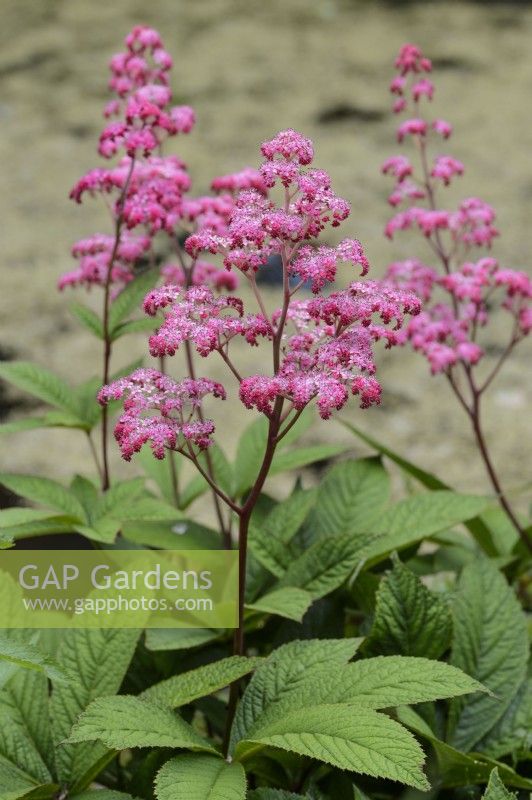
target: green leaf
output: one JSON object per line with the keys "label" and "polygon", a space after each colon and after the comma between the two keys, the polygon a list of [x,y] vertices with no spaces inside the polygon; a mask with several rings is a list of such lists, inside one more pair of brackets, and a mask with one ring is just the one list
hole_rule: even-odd
{"label": "green leaf", "polygon": [[327,460],[342,453],[348,448],[343,444],[324,444],[310,446],[286,452],[281,450],[277,452],[273,460],[269,473],[270,476],[284,472],[299,469],[320,461]]}
{"label": "green leaf", "polygon": [[0,424],[0,434],[9,434],[50,427],[50,424],[45,417],[31,417],[15,420]]}
{"label": "green leaf", "polygon": [[[396,464],[408,475],[414,477],[417,481],[430,490],[451,490],[451,487],[436,476],[403,457],[360,429],[344,420],[339,420],[344,426],[378,452],[388,458]],[[484,515],[466,521],[465,525],[489,556],[497,555],[497,549],[494,543],[494,539],[487,520],[486,521]]]}
{"label": "green leaf", "polygon": [[497,759],[510,754],[515,755],[519,752],[524,752],[532,750],[532,677],[527,677],[514,696],[505,712],[490,731],[476,746],[479,751]]}
{"label": "green leaf", "polygon": [[410,656],[420,656],[437,659],[450,647],[452,632],[452,619],[449,604],[433,593],[406,567],[397,559],[392,571],[382,579],[376,597],[376,609],[371,631],[364,644],[366,652],[387,655],[398,654]]}
{"label": "green leaf", "polygon": [[158,773],[155,784],[155,794],[158,800],[246,800],[246,779],[244,770],[240,764],[236,763],[229,764],[222,759],[207,755],[181,755],[167,762]]}
{"label": "green leaf", "polygon": [[0,483],[13,492],[33,502],[41,503],[52,508],[59,510],[79,521],[85,521],[85,513],[83,507],[74,494],[52,479],[12,473],[0,473]]}
{"label": "green leaf", "polygon": [[59,787],[54,784],[40,784],[14,765],[0,756],[0,797],[4,800],[19,800],[19,798],[24,798],[28,800],[42,800],[53,797]]}
{"label": "green leaf", "polygon": [[386,558],[395,550],[399,551],[439,532],[476,516],[486,507],[488,500],[482,497],[470,495],[463,495],[448,491],[436,491],[411,496],[401,501],[386,511],[375,523],[372,527],[382,535],[369,549],[368,564],[370,566]]}
{"label": "green leaf", "polygon": [[298,709],[283,714],[282,718],[256,727],[248,741],[240,742],[235,753],[236,758],[242,760],[261,747],[275,747],[319,760],[341,769],[397,781],[422,790],[428,789],[429,785],[422,771],[424,756],[422,749],[409,731],[388,717],[370,709],[355,708],[341,704],[327,704]]}
{"label": "green leaf", "polygon": [[288,586],[280,589],[276,589],[252,603],[246,604],[246,609],[257,612],[277,615],[297,622],[301,622],[304,615],[310,606],[313,600],[311,593],[302,589]]}
{"label": "green leaf", "polygon": [[111,517],[126,521],[132,520],[137,521],[161,521],[176,522],[182,518],[182,512],[170,505],[158,499],[149,497],[142,497],[131,501],[131,503],[122,505],[113,509]]}
{"label": "green leaf", "polygon": [[[231,496],[233,484],[233,473],[232,468],[223,450],[217,445],[211,447],[205,452],[200,454],[199,461],[205,472],[209,471],[208,458],[211,464],[215,482],[227,495]],[[180,498],[180,508],[186,509],[193,501],[206,492],[210,490],[208,482],[204,479],[202,475],[198,474],[192,479],[184,489]]]}
{"label": "green leaf", "polygon": [[150,448],[143,447],[136,457],[137,463],[140,463],[147,476],[153,480],[159,489],[164,499],[169,503],[174,503],[174,492],[172,483],[171,460],[173,458],[176,471],[178,474],[182,465],[183,457],[176,453],[168,452],[164,459],[156,459],[153,454]]}
{"label": "green leaf", "polygon": [[513,592],[497,569],[486,558],[465,567],[460,578],[458,591],[453,609],[454,633],[451,662],[476,679],[492,691],[495,697],[478,694],[464,700],[454,701],[451,707],[449,722],[449,741],[455,748],[466,751],[472,750],[505,713],[526,676],[528,653],[528,640],[526,619]]}
{"label": "green leaf", "polygon": [[144,479],[140,477],[114,483],[101,497],[94,515],[96,519],[110,514],[119,513],[120,509],[126,508],[144,492]]}
{"label": "green leaf", "polygon": [[73,479],[70,486],[70,490],[77,498],[83,507],[88,520],[92,520],[95,509],[98,503],[98,489],[90,480],[80,475],[76,475]]}
{"label": "green leaf", "polygon": [[24,538],[51,534],[69,533],[76,529],[76,523],[72,521],[72,517],[67,515],[59,515],[56,513],[48,512],[45,517],[29,522],[2,528],[0,531],[0,536],[5,540],[17,541]]}
{"label": "green leaf", "polygon": [[157,652],[162,651],[187,650],[191,648],[200,647],[219,638],[221,631],[208,629],[165,628],[163,629],[148,629],[146,632],[146,648],[151,651]]}
{"label": "green leaf", "polygon": [[157,326],[157,322],[152,318],[148,318],[146,319],[132,320],[119,324],[113,331],[111,337],[112,341],[115,341],[125,335],[134,333],[149,332],[153,332]]}
{"label": "green leaf", "polygon": [[253,671],[264,660],[260,658],[249,658],[241,656],[232,656],[172,677],[147,689],[141,696],[145,700],[174,708],[185,705],[196,699],[212,694]]}
{"label": "green leaf", "polygon": [[233,725],[231,740],[233,746],[240,740],[245,738],[265,712],[299,690],[304,682],[310,678],[314,672],[321,671],[323,667],[339,666],[349,661],[354,655],[361,643],[362,639],[329,640],[316,640],[294,641],[275,650],[268,660],[256,670],[239,704]]}
{"label": "green leaf", "polygon": [[389,477],[382,465],[380,458],[368,458],[343,462],[335,465],[329,470],[320,485],[315,512],[312,517],[313,529],[319,536],[350,534],[360,531],[370,531],[375,520],[380,516],[389,499],[390,485]]}
{"label": "green leaf", "polygon": [[286,500],[276,505],[259,526],[253,526],[250,533],[249,545],[251,550],[260,563],[274,575],[279,578],[283,576],[294,557],[288,545],[300,528],[316,503],[317,494],[315,490],[296,491]]}
{"label": "green leaf", "polygon": [[[53,756],[50,726],[48,694],[48,679],[44,673],[35,670],[19,669],[10,679],[0,694],[0,755],[24,771],[39,783],[47,784],[52,782],[51,773],[53,769]],[[21,639],[15,635],[13,639]]]}
{"label": "green leaf", "polygon": [[368,534],[363,534],[356,536],[352,534],[337,535],[320,538],[290,565],[280,582],[279,586],[293,586],[305,589],[316,599],[322,597],[338,588],[349,576],[357,565],[362,563],[371,547],[375,536]]}
{"label": "green leaf", "polygon": [[[189,550],[200,549],[212,550],[221,548],[221,542],[219,533],[196,523],[189,519],[175,519],[170,522],[166,521],[152,522],[127,521],[122,524],[122,534],[126,540],[152,548]],[[176,511],[178,517],[181,512]]]}
{"label": "green leaf", "polygon": [[487,787],[482,799],[483,800],[515,800],[515,794],[508,791],[501,780],[497,768],[495,768],[491,773]]}
{"label": "green leaf", "polygon": [[121,322],[133,312],[139,309],[145,296],[157,280],[158,275],[157,271],[150,269],[140,274],[124,288],[116,298],[111,305],[109,315],[109,330],[114,334]]}
{"label": "green leaf", "polygon": [[95,790],[84,792],[80,794],[76,794],[71,800],[134,800],[132,795],[117,791],[105,789]]}
{"label": "green leaf", "polygon": [[102,340],[104,338],[102,321],[98,315],[91,309],[85,305],[80,303],[76,303],[70,306],[70,311],[82,325],[97,337]]}
{"label": "green leaf", "polygon": [[69,743],[80,743],[98,740],[104,743],[107,747],[120,750],[138,747],[164,747],[183,748],[196,751],[217,752],[208,742],[197,734],[192,727],[171,710],[132,696],[122,695],[111,697],[101,697],[93,701],[77,720],[67,741]]}
{"label": "green leaf", "polygon": [[47,676],[50,680],[61,683],[70,681],[72,676],[66,671],[50,656],[40,650],[32,644],[19,638],[13,638],[0,631],[0,661],[5,662],[8,664],[41,673]]}
{"label": "green leaf", "polygon": [[11,507],[0,511],[0,530],[50,519],[65,519],[65,516],[58,516],[55,512],[32,508],[24,507]]}
{"label": "green leaf", "polygon": [[135,649],[139,632],[131,629],[72,629],[65,632],[56,658],[62,666],[77,676],[77,681],[68,685],[54,687],[51,702],[52,728],[54,740],[57,748],[56,757],[58,776],[62,782],[80,784],[96,763],[105,756],[105,752],[100,745],[88,744],[61,744],[68,736],[74,722],[91,701],[99,696],[117,693]]}
{"label": "green leaf", "polygon": [[317,417],[315,409],[309,404],[300,415],[297,421],[288,432],[281,440],[278,446],[279,448],[283,449],[299,440],[312,425],[316,423]]}
{"label": "green leaf", "polygon": [[463,753],[438,739],[422,718],[410,707],[396,708],[396,714],[399,721],[431,744],[435,752],[438,764],[437,781],[442,788],[469,787],[474,784],[487,782],[493,768],[497,765],[507,785],[532,790],[532,781],[519,775],[509,766],[494,761],[481,754],[476,753],[471,755]]}
{"label": "green leaf", "polygon": [[11,383],[17,387],[50,404],[66,411],[77,413],[77,409],[74,393],[67,383],[50,371],[36,364],[24,361],[10,362],[0,362],[0,377]]}
{"label": "green leaf", "polygon": [[308,795],[302,795],[282,790],[267,788],[260,788],[253,791],[248,794],[248,800],[304,800],[311,797]]}

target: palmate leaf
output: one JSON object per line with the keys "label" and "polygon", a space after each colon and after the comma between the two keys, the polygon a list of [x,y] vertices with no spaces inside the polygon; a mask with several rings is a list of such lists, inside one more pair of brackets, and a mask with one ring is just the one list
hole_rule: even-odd
{"label": "palmate leaf", "polygon": [[126,695],[110,697],[101,697],[93,701],[77,720],[67,741],[73,743],[100,741],[110,748],[119,750],[138,747],[162,747],[183,748],[195,751],[216,752],[214,748],[172,710],[140,698]]}
{"label": "palmate leaf", "polygon": [[288,499],[275,505],[271,511],[261,523],[252,527],[249,542],[250,549],[259,562],[274,575],[279,578],[283,576],[294,557],[289,545],[316,503],[317,494],[316,490],[309,490],[305,491],[297,490]]}
{"label": "palmate leaf", "polygon": [[285,587],[276,589],[251,603],[246,604],[245,608],[251,611],[268,614],[274,614],[297,622],[301,622],[306,612],[310,606],[313,600],[312,594],[305,590],[295,587]]}
{"label": "palmate leaf", "polygon": [[388,717],[370,709],[354,708],[343,704],[326,704],[293,710],[283,714],[279,720],[270,720],[263,725],[258,725],[248,739],[239,743],[236,748],[235,759],[244,760],[262,747],[274,747],[317,759],[338,768],[397,781],[422,790],[430,788],[421,766],[425,759],[423,751],[412,734],[399,724]]}
{"label": "palmate leaf", "polygon": [[474,749],[476,745],[502,717],[526,677],[528,656],[528,640],[526,618],[512,590],[496,567],[489,560],[485,559],[467,566],[462,573],[453,609],[454,631],[451,662],[478,680],[493,692],[495,697],[477,694],[466,699],[453,701],[449,718],[449,742],[458,749],[466,751]]}
{"label": "palmate leaf", "polygon": [[100,744],[62,744],[68,737],[74,722],[91,701],[102,695],[114,694],[119,689],[135,649],[140,632],[130,629],[103,629],[72,629],[67,631],[61,642],[57,657],[62,666],[76,675],[77,679],[74,683],[54,687],[51,700],[52,731],[56,749],[56,760],[58,776],[61,782],[75,785],[81,790],[85,788],[93,777],[93,769],[106,755],[106,751]]}
{"label": "palmate leaf", "polygon": [[375,539],[374,534],[360,534],[356,535],[349,533],[336,536],[331,536],[320,538],[289,566],[281,580],[278,586],[293,586],[304,589],[312,595],[315,600],[337,589],[351,574],[357,565],[362,564]]}
{"label": "palmate leaf", "polygon": [[18,637],[10,636],[0,632],[0,661],[10,665],[42,673],[50,680],[61,683],[68,683],[72,677],[58,662],[33,644]]}
{"label": "palmate leaf", "polygon": [[516,795],[508,791],[504,785],[500,777],[497,769],[495,768],[492,772],[485,792],[483,796],[482,800],[515,800]]}
{"label": "palmate leaf", "polygon": [[0,377],[41,400],[63,410],[76,414],[78,410],[75,395],[67,383],[50,371],[34,363],[23,361],[16,362],[0,362]]}
{"label": "palmate leaf", "polygon": [[141,694],[142,699],[172,708],[177,708],[187,704],[198,698],[206,696],[227,686],[234,681],[253,671],[257,666],[263,662],[263,658],[249,658],[241,656],[233,656],[200,667],[170,678],[149,688]]}
{"label": "palmate leaf", "polygon": [[292,693],[296,693],[307,680],[317,671],[321,672],[326,667],[339,666],[346,663],[353,657],[361,643],[361,639],[293,641],[275,650],[268,660],[257,669],[246,690],[236,712],[231,735],[232,745],[245,738],[265,711],[283,701]]}
{"label": "palmate leaf", "polygon": [[[425,470],[394,451],[359,428],[344,420],[340,420],[342,424],[359,438],[382,455],[388,458],[396,464],[408,475],[414,478],[422,485],[431,490],[452,490],[452,488],[435,475]],[[467,520],[464,524],[489,556],[497,555],[498,550],[495,542],[496,538],[491,531],[489,519],[484,519],[484,515]]]}
{"label": "palmate leaf", "polygon": [[144,298],[147,293],[152,287],[157,279],[159,273],[154,269],[150,269],[136,276],[120,293],[116,298],[111,305],[109,316],[109,329],[113,335],[119,326],[130,314],[139,309]]}
{"label": "palmate leaf", "polygon": [[33,779],[22,770],[12,764],[0,755],[0,797],[4,800],[18,800],[22,798],[29,800],[45,800],[45,798],[52,798],[59,787],[55,784],[51,783],[47,784],[42,784]]}
{"label": "palmate leaf", "polygon": [[329,469],[319,488],[315,512],[312,517],[312,530],[319,536],[350,534],[357,531],[370,531],[373,523],[381,514],[389,499],[390,485],[389,477],[382,465],[379,457],[342,462]]}
{"label": "palmate leaf", "polygon": [[498,768],[506,784],[519,788],[532,790],[532,781],[519,775],[508,765],[496,762],[480,753],[466,754],[439,740],[424,720],[411,707],[402,707],[395,710],[396,715],[400,722],[432,745],[436,756],[438,767],[437,777],[438,783],[442,788],[452,788],[487,783],[494,766]]}
{"label": "palmate leaf", "polygon": [[243,767],[237,763],[228,764],[224,759],[208,755],[181,755],[167,762],[158,773],[155,785],[155,794],[158,800],[246,800],[246,779]]}
{"label": "palmate leaf", "polygon": [[8,473],[0,473],[0,483],[13,492],[31,501],[39,503],[63,512],[80,522],[86,520],[84,508],[74,494],[59,483],[51,479],[27,475]]}
{"label": "palmate leaf", "polygon": [[368,567],[386,558],[393,552],[407,548],[441,531],[475,517],[487,506],[489,501],[483,497],[471,495],[465,495],[448,491],[436,491],[413,495],[390,507],[371,527],[381,535],[370,548],[367,557]]}
{"label": "palmate leaf", "polygon": [[450,647],[452,632],[452,619],[449,604],[433,593],[406,567],[397,559],[392,571],[383,578],[377,591],[375,615],[370,633],[364,644],[365,652],[375,654],[420,656],[436,659]]}

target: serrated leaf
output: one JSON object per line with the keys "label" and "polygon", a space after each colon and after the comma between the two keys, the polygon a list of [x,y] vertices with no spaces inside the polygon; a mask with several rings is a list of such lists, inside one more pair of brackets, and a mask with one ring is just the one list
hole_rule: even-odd
{"label": "serrated leaf", "polygon": [[516,795],[508,791],[504,785],[499,775],[497,768],[492,771],[485,793],[483,795],[482,800],[515,800]]}
{"label": "serrated leaf", "polygon": [[[179,520],[152,522],[146,521],[140,522],[125,521],[122,525],[122,536],[129,541],[152,548],[163,549],[175,549],[190,550],[199,549],[212,550],[221,548],[221,540],[218,532],[196,523],[189,519],[184,518]],[[179,516],[180,512],[176,512]]]}
{"label": "serrated leaf", "polygon": [[24,641],[19,638],[10,637],[4,633],[0,632],[0,661],[19,667],[41,673],[47,676],[50,680],[61,683],[70,681],[72,676],[60,666],[58,662],[50,656],[39,649],[28,641]]}
{"label": "serrated leaf", "polygon": [[396,714],[399,721],[432,745],[438,762],[438,770],[437,777],[438,783],[442,788],[469,787],[473,784],[487,783],[492,770],[496,765],[503,775],[505,783],[520,788],[532,790],[532,781],[519,775],[509,766],[492,760],[481,754],[465,754],[438,739],[422,718],[410,707],[396,708]]}
{"label": "serrated leaf", "polygon": [[357,709],[341,704],[326,704],[299,709],[283,714],[281,719],[257,726],[253,731],[249,740],[238,743],[235,754],[236,759],[244,759],[261,747],[275,747],[325,762],[338,768],[400,782],[422,790],[430,788],[422,769],[424,753],[414,737],[402,726],[388,717],[370,709]]}
{"label": "serrated leaf", "polygon": [[77,743],[100,741],[110,748],[119,750],[138,747],[167,747],[191,749],[196,751],[217,752],[208,742],[197,734],[192,727],[171,710],[137,697],[122,695],[111,697],[101,697],[93,701],[77,720],[66,742]]}
{"label": "serrated leaf", "polygon": [[306,800],[310,800],[310,796],[297,794],[287,791],[264,787],[265,788],[260,788],[253,791],[248,794],[248,800]]}
{"label": "serrated leaf", "polygon": [[253,671],[264,660],[260,658],[249,658],[241,656],[233,656],[200,667],[196,669],[174,676],[149,688],[141,695],[142,699],[172,708],[177,708],[221,689]]}
{"label": "serrated leaf", "polygon": [[77,498],[82,505],[85,511],[86,517],[91,522],[98,502],[98,489],[90,480],[80,475],[76,475],[73,479],[70,485],[70,490]]}
{"label": "serrated leaf", "polygon": [[264,455],[268,425],[266,418],[260,417],[246,427],[238,442],[236,458],[234,464],[234,495],[239,497],[252,485],[259,471]]}
{"label": "serrated leaf", "polygon": [[140,477],[114,483],[101,497],[95,511],[94,515],[96,519],[113,513],[121,507],[127,507],[130,503],[138,498],[144,491],[144,479]]}
{"label": "serrated leaf", "polygon": [[77,410],[74,393],[67,383],[50,371],[32,362],[19,361],[15,362],[0,362],[0,377],[43,401],[66,411],[77,413]]}
{"label": "serrated leaf", "polygon": [[490,731],[476,745],[477,749],[493,758],[499,759],[504,756],[532,750],[532,678],[528,678],[522,683],[505,712]]}
{"label": "serrated leaf", "polygon": [[296,491],[286,500],[276,505],[261,524],[253,526],[250,533],[249,544],[251,551],[264,567],[277,577],[283,576],[294,557],[288,545],[300,528],[316,503],[317,495],[316,489],[305,491]]}
{"label": "serrated leaf", "polygon": [[93,790],[77,794],[71,800],[136,800],[133,796],[129,794],[117,791],[105,789],[98,790]]}
{"label": "serrated leaf", "polygon": [[356,566],[364,561],[375,537],[370,534],[345,534],[320,538],[289,566],[279,584],[281,586],[293,586],[305,589],[316,599],[320,598],[333,591],[344,583]]}
{"label": "serrated leaf", "polygon": [[62,782],[73,784],[82,783],[84,777],[99,760],[106,755],[101,745],[87,744],[66,745],[61,744],[69,735],[74,722],[91,701],[100,696],[112,694],[118,691],[135,649],[139,632],[131,629],[103,629],[72,629],[67,631],[61,642],[57,656],[59,663],[77,676],[77,681],[69,685],[54,687],[51,700],[52,732],[57,749],[56,756],[58,776]]}
{"label": "serrated leaf", "polygon": [[126,286],[114,300],[111,305],[109,315],[109,329],[113,335],[121,322],[132,313],[140,308],[142,301],[147,293],[152,287],[157,280],[158,274],[156,270],[148,270],[138,275],[129,283]]}
{"label": "serrated leaf", "polygon": [[448,491],[436,491],[411,496],[401,501],[386,511],[372,526],[381,536],[368,551],[368,565],[372,565],[388,557],[394,550],[399,551],[441,531],[475,517],[488,505],[487,498],[471,495],[464,495]]}
{"label": "serrated leaf", "polygon": [[7,541],[17,541],[29,537],[53,534],[69,533],[75,530],[76,523],[72,521],[72,516],[60,515],[49,512],[44,518],[29,522],[4,528],[0,532],[0,537]]}
{"label": "serrated leaf", "polygon": [[451,662],[476,679],[492,691],[495,697],[478,694],[452,703],[449,719],[449,742],[458,749],[466,751],[472,750],[475,746],[502,717],[526,676],[528,655],[528,640],[526,619],[512,590],[498,571],[487,558],[467,566],[462,573],[453,609],[454,632]]}
{"label": "serrated leaf", "polygon": [[155,784],[155,794],[158,800],[246,800],[246,779],[244,770],[240,764],[236,763],[229,764],[221,758],[207,755],[181,755],[164,764],[157,776]]}
{"label": "serrated leaf", "polygon": [[372,654],[393,655],[422,656],[435,659],[441,656],[450,646],[452,633],[452,619],[449,604],[428,589],[410,570],[397,560],[391,572],[383,578],[377,591],[375,615],[370,633],[365,642],[365,651]]}
{"label": "serrated leaf", "polygon": [[[452,490],[452,487],[443,481],[434,474],[427,471],[410,461],[360,429],[344,420],[339,420],[342,424],[363,441],[382,455],[388,458],[402,469],[404,473],[414,478],[422,485],[431,490]],[[482,516],[469,519],[464,524],[489,556],[497,555],[497,549],[494,543],[494,537],[490,528]]]}
{"label": "serrated leaf", "polygon": [[27,798],[33,800],[44,800],[44,798],[51,798],[57,790],[58,786],[54,784],[41,784],[22,771],[5,759],[0,756],[0,797],[4,800],[18,800],[21,798]]}
{"label": "serrated leaf", "polygon": [[172,522],[180,520],[183,516],[181,511],[159,499],[148,497],[143,497],[132,500],[129,504],[120,505],[114,508],[112,512],[112,517],[126,521],[165,521]]}
{"label": "serrated leaf", "polygon": [[33,502],[41,503],[49,507],[59,510],[80,521],[85,521],[85,513],[83,507],[74,494],[59,483],[51,479],[34,476],[10,473],[0,473],[0,483],[13,492]]}
{"label": "serrated leaf", "polygon": [[357,460],[342,462],[333,466],[327,473],[319,488],[315,512],[312,519],[312,529],[319,536],[350,534],[360,531],[370,531],[373,523],[381,514],[389,499],[390,485],[389,478],[379,458],[367,458]]}
{"label": "serrated leaf", "polygon": [[165,651],[183,650],[202,646],[220,637],[220,631],[202,628],[203,629],[190,629],[184,628],[180,629],[163,628],[165,629],[148,629],[146,632],[146,648],[152,652]]}
{"label": "serrated leaf", "polygon": [[290,694],[298,691],[306,680],[310,678],[314,672],[321,671],[323,667],[339,666],[347,662],[353,657],[361,643],[361,639],[325,639],[319,640],[294,641],[275,650],[268,660],[256,670],[245,692],[236,712],[231,735],[232,746],[246,737],[266,710],[278,704]]}
{"label": "serrated leaf", "polygon": [[88,330],[100,339],[104,338],[102,321],[98,315],[91,309],[85,305],[80,303],[76,303],[70,306],[70,310],[74,317]]}
{"label": "serrated leaf", "polygon": [[286,618],[297,622],[301,622],[304,615],[313,601],[313,597],[311,593],[302,589],[294,587],[283,587],[285,588],[275,589],[269,593],[251,603],[246,604],[246,609],[261,613],[272,614]]}
{"label": "serrated leaf", "polygon": [[55,512],[39,509],[24,507],[11,507],[0,511],[0,530],[50,519],[65,519],[64,515],[59,517]]}

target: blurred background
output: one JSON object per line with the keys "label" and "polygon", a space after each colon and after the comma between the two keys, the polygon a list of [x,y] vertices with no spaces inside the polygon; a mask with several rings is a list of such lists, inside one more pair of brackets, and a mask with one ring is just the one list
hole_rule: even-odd
{"label": "blurred background", "polygon": [[[532,4],[446,2],[376,2],[357,0],[120,0],[0,0],[0,151],[2,182],[0,217],[2,222],[0,356],[35,360],[75,382],[99,373],[101,357],[97,345],[67,311],[70,301],[86,299],[83,291],[58,294],[56,278],[71,267],[70,246],[77,238],[109,229],[105,210],[96,200],[79,207],[67,199],[70,188],[82,173],[102,162],[96,154],[108,79],[107,62],[132,26],[141,22],[158,28],[175,62],[172,84],[177,102],[193,105],[199,122],[191,135],[174,140],[166,152],[177,152],[187,161],[197,194],[207,190],[212,176],[259,163],[259,143],[287,126],[296,127],[315,141],[316,165],[330,171],[336,191],[352,203],[352,214],[339,233],[362,240],[377,278],[392,259],[424,254],[422,240],[406,234],[389,243],[381,233],[390,212],[386,201],[390,183],[379,174],[382,160],[397,151],[387,88],[396,51],[405,40],[418,43],[435,62],[435,113],[453,122],[455,133],[447,150],[466,163],[466,175],[458,182],[456,198],[477,195],[496,206],[501,233],[494,252],[506,266],[529,270],[532,258]],[[384,400],[380,408],[361,412],[354,401],[344,416],[465,492],[488,490],[481,463],[475,458],[468,424],[442,378],[431,378],[422,358],[405,349],[378,353]],[[506,487],[516,487],[530,479],[530,344],[520,347],[494,386],[486,406],[487,434]],[[91,467],[83,435],[49,429],[4,438],[2,468],[62,478]],[[222,441],[232,453],[236,437],[253,414],[228,403],[219,417]],[[114,356],[115,369],[147,353],[145,336],[123,339]],[[8,389],[0,397],[0,413],[5,420],[32,409],[27,400]],[[308,439],[342,441],[348,435],[340,425],[329,421],[313,428]],[[503,316],[491,329],[490,358],[499,353]],[[135,471],[114,453],[115,468],[125,475]],[[241,355],[255,372],[257,355],[249,349]],[[200,362],[202,374],[212,374],[211,362]],[[98,307],[99,292],[93,292],[90,302]],[[354,439],[354,453],[365,452]]]}

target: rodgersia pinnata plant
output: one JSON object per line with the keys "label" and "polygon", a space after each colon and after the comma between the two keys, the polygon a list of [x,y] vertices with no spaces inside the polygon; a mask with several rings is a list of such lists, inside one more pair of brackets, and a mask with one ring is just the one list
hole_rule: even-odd
{"label": "rodgersia pinnata plant", "polygon": [[[396,181],[388,202],[397,211],[386,224],[385,235],[393,240],[398,232],[414,230],[426,241],[409,259],[390,264],[386,276],[391,285],[413,291],[423,302],[423,311],[404,328],[400,337],[426,358],[433,374],[442,374],[469,418],[479,451],[497,498],[525,544],[532,550],[532,538],[518,518],[504,492],[488,447],[482,421],[482,398],[515,348],[532,331],[532,280],[526,272],[503,267],[490,251],[494,240],[499,236],[494,208],[477,197],[467,197],[453,210],[446,209],[442,191],[464,174],[464,165],[453,156],[440,152],[453,132],[451,124],[430,114],[435,88],[429,77],[433,65],[414,44],[402,46],[395,63],[397,73],[390,85],[394,113],[408,117],[397,128],[398,143],[410,145],[412,156],[399,155],[387,158],[381,170]],[[485,334],[495,313],[501,308],[509,317],[507,339],[500,343],[500,353],[490,370],[483,365]]]}
{"label": "rodgersia pinnata plant", "polygon": [[[516,768],[530,756],[530,686],[526,619],[512,587],[499,570],[501,563],[523,596],[526,560],[485,538],[489,499],[458,493],[365,434],[365,439],[426,488],[393,503],[387,469],[381,458],[342,458],[323,471],[310,488],[298,472],[289,495],[280,501],[269,492],[268,478],[345,453],[349,443],[294,445],[317,416],[328,423],[351,402],[365,409],[379,404],[383,390],[376,375],[376,349],[411,341],[460,393],[459,371],[477,399],[499,368],[477,389],[474,369],[483,356],[476,336],[498,291],[515,327],[507,352],[529,331],[528,284],[522,274],[501,269],[491,257],[470,264],[465,254],[496,236],[492,209],[475,199],[463,203],[457,213],[437,210],[435,188],[461,175],[464,166],[447,155],[428,163],[428,136],[449,137],[451,127],[440,119],[430,125],[418,113],[400,128],[399,139],[414,138],[423,162],[420,176],[404,156],[389,159],[384,170],[397,178],[391,205],[410,204],[387,227],[391,236],[397,228],[420,227],[443,265],[442,271],[416,261],[392,265],[386,281],[368,280],[369,264],[359,239],[334,237],[335,229],[349,224],[349,203],[335,193],[328,173],[314,165],[313,142],[292,128],[262,143],[262,163],[213,178],[209,193],[195,195],[187,166],[178,155],[164,153],[169,139],[192,131],[195,115],[190,107],[173,105],[169,81],[172,61],[156,31],[139,25],[126,37],[125,50],[112,58],[107,123],[97,146],[107,165],[87,172],[71,191],[74,202],[98,197],[110,221],[105,230],[83,238],[71,248],[77,266],[59,279],[59,288],[80,287],[97,292],[101,315],[82,303],[72,306],[75,317],[96,336],[103,352],[101,373],[74,387],[45,368],[26,362],[0,364],[0,375],[52,407],[40,416],[0,425],[0,433],[56,426],[82,431],[90,441],[96,476],[75,475],[68,487],[47,477],[0,473],[0,484],[39,506],[0,510],[0,548],[41,533],[78,534],[100,549],[239,549],[238,626],[234,629],[116,629],[108,627],[52,632],[54,636],[0,634],[0,800],[390,800],[399,796],[398,784],[432,792],[431,797],[457,800],[465,796],[487,800],[510,800],[506,785],[528,793],[532,782]],[[402,51],[394,84],[398,111],[432,98],[428,61],[411,45]],[[149,336],[145,362],[116,370],[113,342],[132,331]],[[116,414],[113,433],[123,458],[147,475],[120,480],[109,472],[110,418]],[[251,421],[234,433],[237,454],[232,461],[225,455],[219,436],[229,402],[232,417]],[[217,529],[196,523],[194,501],[211,492]],[[282,263],[282,288],[265,291],[259,279],[275,260]],[[436,304],[435,291],[447,292],[448,305]],[[185,462],[195,476],[186,483],[181,470]],[[91,436],[101,426],[100,449]],[[480,425],[476,406],[470,418]]]}

